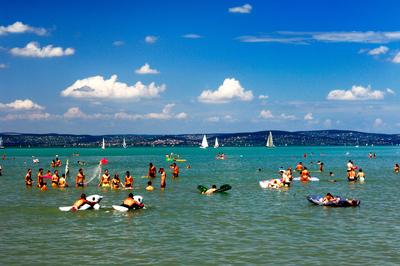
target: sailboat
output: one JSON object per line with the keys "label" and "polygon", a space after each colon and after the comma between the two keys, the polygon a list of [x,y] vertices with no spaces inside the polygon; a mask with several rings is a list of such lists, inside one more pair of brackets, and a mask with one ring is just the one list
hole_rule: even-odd
{"label": "sailboat", "polygon": [[105,147],[105,141],[103,137],[101,149],[102,148],[104,151]]}
{"label": "sailboat", "polygon": [[203,137],[203,138],[200,148],[204,149],[208,148],[209,145],[208,144],[207,139],[205,134]]}
{"label": "sailboat", "polygon": [[214,148],[218,148],[219,146],[218,140],[216,137],[215,141]]}
{"label": "sailboat", "polygon": [[3,145],[3,140],[1,136],[0,139],[0,149],[4,149],[5,147]]}
{"label": "sailboat", "polygon": [[123,139],[123,145],[122,143],[123,148],[126,148],[127,147],[126,142],[124,137]]}
{"label": "sailboat", "polygon": [[273,143],[273,139],[271,131],[270,130],[268,137],[266,145],[266,147],[273,148],[271,147],[275,147],[275,145]]}

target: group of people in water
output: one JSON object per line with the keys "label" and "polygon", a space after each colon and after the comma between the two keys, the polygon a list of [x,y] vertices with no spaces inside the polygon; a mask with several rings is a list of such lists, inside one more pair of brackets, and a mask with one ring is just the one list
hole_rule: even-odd
{"label": "group of people in water", "polygon": [[[129,189],[133,189],[134,179],[129,170],[125,172],[125,176],[123,182],[120,178],[118,173],[115,173],[112,178],[107,168],[101,175],[99,180],[98,187],[103,188],[107,188],[118,189],[122,188]],[[40,188],[43,191],[47,190],[47,183],[44,179],[50,179],[52,188],[65,188],[69,186],[66,180],[68,174],[63,173],[60,177],[58,169],[55,169],[53,173],[48,169],[44,174],[44,169],[40,168],[37,173],[36,177],[37,177],[36,187]],[[84,171],[81,167],[75,178],[75,187],[84,187],[88,185]],[[164,168],[160,167],[158,170],[160,177],[160,189],[166,189],[166,179],[167,175]],[[30,167],[25,174],[25,183],[27,187],[33,186],[34,181],[32,177],[32,170]],[[146,177],[153,179],[157,177],[157,168],[151,163],[149,163],[148,174]],[[175,178],[179,177],[179,167],[175,162],[170,165],[172,173],[172,177]],[[150,191],[154,190],[153,183],[151,180],[147,182],[146,190]]]}

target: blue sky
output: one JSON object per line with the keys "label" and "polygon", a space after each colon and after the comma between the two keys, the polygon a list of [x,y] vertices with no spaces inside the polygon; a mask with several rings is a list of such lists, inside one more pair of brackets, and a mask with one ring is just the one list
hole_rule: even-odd
{"label": "blue sky", "polygon": [[0,132],[9,131],[42,133],[46,132],[98,134],[142,133],[155,134],[252,131],[274,129],[284,130],[347,129],[371,132],[400,133],[400,123],[398,99],[400,75],[400,22],[397,18],[400,10],[400,4],[396,1],[317,1],[58,1],[56,5],[49,1],[2,1],[0,14]]}

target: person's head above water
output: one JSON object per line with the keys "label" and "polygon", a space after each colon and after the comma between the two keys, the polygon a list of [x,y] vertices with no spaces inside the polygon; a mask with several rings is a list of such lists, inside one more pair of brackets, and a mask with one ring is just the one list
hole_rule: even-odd
{"label": "person's head above water", "polygon": [[147,184],[149,186],[153,185],[152,184],[152,181],[148,181]]}
{"label": "person's head above water", "polygon": [[84,193],[81,194],[81,199],[86,199],[86,194]]}
{"label": "person's head above water", "polygon": [[128,171],[126,171],[126,176],[130,176],[130,172]]}
{"label": "person's head above water", "polygon": [[330,193],[327,193],[326,196],[329,197],[327,196],[332,197],[334,196]]}
{"label": "person's head above water", "polygon": [[212,185],[212,189],[213,187],[214,189],[218,187],[216,185]]}
{"label": "person's head above water", "polygon": [[131,198],[133,198],[133,194],[131,193],[129,193],[128,197]]}

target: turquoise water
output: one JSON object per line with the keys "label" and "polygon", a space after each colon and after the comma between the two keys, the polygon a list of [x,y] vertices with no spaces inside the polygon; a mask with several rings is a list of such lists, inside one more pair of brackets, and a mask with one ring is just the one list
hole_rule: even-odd
{"label": "turquoise water", "polygon": [[[102,265],[132,263],[142,265],[264,264],[319,265],[331,263],[346,265],[400,264],[398,239],[399,233],[398,188],[400,176],[394,174],[392,169],[395,162],[399,161],[400,147],[290,147],[269,149],[261,148],[228,148],[203,150],[196,148],[149,148],[109,149],[102,151],[98,149],[6,149],[7,160],[0,162],[3,167],[3,175],[0,179],[0,233],[0,265],[38,264],[45,265],[97,264]],[[37,188],[26,189],[23,179],[27,168],[32,167],[34,175],[39,167],[47,169],[50,161],[57,153],[63,161],[70,159],[70,171],[74,177],[78,169],[77,160],[87,161],[84,171],[90,177],[95,170],[100,159],[106,157],[110,161],[107,166],[111,173],[131,171],[135,178],[134,193],[143,195],[146,209],[128,213],[118,213],[111,209],[111,204],[119,204],[129,192],[97,189],[95,180],[85,189],[69,188],[65,190],[51,189],[42,193]],[[266,190],[259,188],[258,181],[277,177],[278,167],[295,166],[299,160],[315,171],[318,159],[325,163],[325,173],[312,172],[322,181],[305,184],[297,182],[287,191]],[[166,191],[159,190],[159,179],[154,179],[156,190],[152,192],[145,191],[147,168],[149,162],[167,169],[169,164],[164,161],[165,154],[172,152],[179,154],[189,162],[180,164],[181,176],[173,181],[168,171]],[[361,200],[360,208],[325,208],[309,204],[305,197],[310,194],[324,194],[328,192]],[[70,206],[83,191],[87,194],[100,194],[104,196],[101,210],[69,213],[59,211],[58,206]],[[367,178],[364,184],[351,184],[345,181],[346,171],[345,164],[350,158],[366,172]],[[234,187],[228,193],[205,196],[198,193],[196,186],[200,184],[208,186],[226,184]],[[227,156],[226,160],[214,160],[216,153],[223,151]],[[328,171],[333,171],[338,182],[329,182]],[[31,156],[37,156],[42,162],[38,165],[32,165]],[[370,151],[377,153],[377,159],[367,159]],[[72,153],[79,153],[80,157],[72,157]],[[308,158],[303,158],[304,151],[308,154]],[[186,164],[190,164],[192,169],[186,169]]]}

